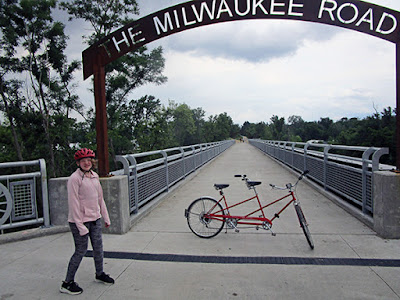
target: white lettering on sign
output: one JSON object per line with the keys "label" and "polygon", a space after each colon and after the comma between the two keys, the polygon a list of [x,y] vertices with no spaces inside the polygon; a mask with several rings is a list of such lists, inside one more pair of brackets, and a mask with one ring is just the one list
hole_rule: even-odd
{"label": "white lettering on sign", "polygon": [[145,38],[142,38],[138,40],[136,40],[136,37],[142,34],[142,31],[140,31],[134,32],[134,28],[130,27],[131,28],[128,28],[129,37],[130,37],[132,44],[136,44],[142,42],[146,41],[145,40]]}
{"label": "white lettering on sign", "polygon": [[[341,5],[338,10],[338,13],[337,13],[339,21],[345,24],[350,24],[357,20],[359,13],[358,9],[354,4],[348,3],[344,3],[346,4]],[[354,12],[353,17],[348,20],[343,19],[342,14],[343,9],[347,8],[345,7],[350,7],[352,8]]]}
{"label": "white lettering on sign", "polygon": [[[185,7],[182,7],[181,14],[176,10],[165,12],[163,17],[155,16],[153,20],[156,31],[158,35],[168,32],[181,27],[181,19],[184,26],[191,26],[204,21],[207,15],[210,21],[217,20],[226,15],[232,18],[233,16],[245,17],[250,15],[256,15],[259,13],[266,15],[275,15],[282,16],[286,15],[297,17],[303,17],[304,1],[306,0],[289,0],[288,6],[283,0],[270,0],[270,14],[264,4],[265,0],[234,0],[234,4],[232,8],[226,0],[221,0],[217,8],[217,1],[214,0],[210,3],[206,2],[202,2],[198,5],[192,4],[191,8],[194,18],[189,20],[189,13]],[[246,6],[240,10],[239,3],[245,3]]]}
{"label": "white lettering on sign", "polygon": [[276,3],[277,0],[271,0],[270,14],[273,15],[285,15],[285,11],[276,11],[277,7],[285,7],[285,3]]}
{"label": "white lettering on sign", "polygon": [[174,12],[175,20],[177,28],[180,28],[180,24],[177,12],[175,9]]}
{"label": "white lettering on sign", "polygon": [[[163,16],[158,16],[152,17],[157,35],[161,35],[170,31],[183,27],[189,27],[207,21],[214,21],[223,18],[243,18],[258,15],[285,16],[295,17],[301,19],[304,15],[305,5],[309,3],[305,0],[235,0],[232,2],[225,0],[212,0],[195,4],[191,4],[190,7],[184,6],[180,9],[165,12]],[[373,8],[369,8],[366,12],[360,10],[358,6],[350,0],[344,3],[338,4],[337,0],[320,0],[320,4],[318,14],[317,19],[328,18],[337,24],[352,25],[358,27],[365,24],[370,31],[384,35],[388,35],[394,32],[397,28],[398,22],[395,16],[386,12],[377,15]],[[121,44],[125,44],[129,45],[129,40],[124,34],[121,40],[112,39],[117,50]],[[130,35],[131,39],[136,35]]]}
{"label": "white lettering on sign", "polygon": [[262,4],[263,1],[264,3],[264,0],[253,0],[252,11],[252,15],[256,15],[257,11],[257,8],[260,8],[265,15],[268,15],[268,12]]}
{"label": "white lettering on sign", "polygon": [[186,26],[188,26],[196,24],[196,20],[189,21],[187,18],[186,11],[183,7],[182,9],[182,13],[185,27]]}
{"label": "white lettering on sign", "polygon": [[226,4],[226,0],[222,0],[218,11],[217,18],[218,19],[220,18],[222,13],[228,13],[230,17],[233,17],[233,15],[227,3]]}
{"label": "white lettering on sign", "polygon": [[[398,25],[397,19],[392,15],[385,12],[381,15],[379,22],[376,28],[374,30],[374,24],[373,20],[374,16],[373,12],[373,8],[369,8],[366,13],[364,13],[359,19],[360,13],[359,8],[355,4],[351,3],[344,3],[339,6],[335,0],[321,0],[321,5],[319,11],[318,18],[321,19],[326,12],[332,21],[336,21],[336,17],[339,22],[346,24],[351,24],[355,23],[355,26],[360,26],[363,22],[368,23],[371,31],[375,31],[380,34],[387,35],[393,33],[396,29]],[[344,19],[343,14],[343,10],[347,8],[348,12],[350,7],[352,11],[351,19]],[[388,29],[384,30],[382,28],[386,20],[387,25],[389,21],[391,25]]]}
{"label": "white lettering on sign", "polygon": [[[158,35],[160,35],[162,30],[162,32],[167,32],[168,30],[168,24],[170,30],[173,30],[174,28],[172,24],[171,17],[169,13],[169,12],[165,14],[164,15],[164,23],[161,22],[158,17],[153,18],[154,22]],[[160,30],[161,28],[161,31]]]}
{"label": "white lettering on sign", "polygon": [[210,9],[205,2],[202,2],[200,8],[200,12],[198,12],[195,5],[193,5],[191,6],[194,13],[198,22],[200,23],[204,21],[203,20],[204,13],[206,10],[208,17],[211,19],[209,20],[214,20],[215,16],[216,4],[216,0],[213,0],[212,6],[212,10],[210,10]]}
{"label": "white lettering on sign", "polygon": [[[396,30],[398,23],[396,18],[392,15],[385,12],[382,16],[376,29],[376,32],[387,35],[388,34],[390,34]],[[385,31],[381,29],[384,22],[386,18],[388,18],[392,20],[393,24],[392,28],[389,29]]]}
{"label": "white lettering on sign", "polygon": [[370,30],[373,31],[373,11],[371,7],[360,19],[356,24],[356,26],[360,26],[362,22],[365,22],[370,24]]}
{"label": "white lettering on sign", "polygon": [[[157,39],[169,34],[194,27],[224,21],[244,19],[262,19],[267,18],[296,20],[323,23],[343,27],[379,37],[394,43],[400,43],[399,24],[400,16],[399,12],[360,0],[197,0],[184,3],[140,19],[107,36],[104,40],[95,44],[83,52],[84,58],[89,64],[93,65],[97,62],[90,57],[98,50],[107,55],[109,59],[103,59],[101,63],[111,61],[116,58],[138,46]],[[89,75],[91,66],[84,70],[85,79]]]}
{"label": "white lettering on sign", "polygon": [[250,2],[252,0],[247,0],[247,6],[246,11],[242,13],[241,11],[240,13],[239,6],[239,0],[235,0],[235,11],[237,15],[238,13],[238,15],[243,17],[244,16],[248,15],[250,12],[251,7]]}
{"label": "white lettering on sign", "polygon": [[294,3],[294,0],[290,0],[289,4],[288,15],[293,16],[303,17],[303,13],[301,12],[293,12],[294,8],[304,8],[304,4],[302,3]]}
{"label": "white lettering on sign", "polygon": [[[322,17],[323,12],[326,11],[328,12],[332,21],[334,21],[335,20],[333,12],[337,9],[337,5],[336,1],[332,0],[322,0],[320,8],[318,18],[321,19]],[[326,3],[329,3],[333,5],[332,7],[326,7]]]}
{"label": "white lettering on sign", "polygon": [[120,52],[120,48],[119,45],[123,43],[126,43],[127,46],[130,47],[130,44],[126,36],[125,32],[122,32],[122,35],[123,39],[119,41],[118,42],[114,36],[112,39],[114,43],[114,45],[118,52]]}
{"label": "white lettering on sign", "polygon": [[[112,39],[114,46],[118,53],[121,52],[120,45],[124,43],[127,47],[131,47],[131,44],[134,45],[138,43],[145,42],[146,39],[144,37],[140,39],[136,40],[136,37],[142,34],[142,31],[135,31],[135,27],[129,27],[127,30],[128,34],[128,38],[124,30],[121,32],[122,38],[121,40],[117,40],[114,36]],[[100,45],[104,47],[109,57],[111,57],[111,53],[108,48],[106,44],[106,43]]]}

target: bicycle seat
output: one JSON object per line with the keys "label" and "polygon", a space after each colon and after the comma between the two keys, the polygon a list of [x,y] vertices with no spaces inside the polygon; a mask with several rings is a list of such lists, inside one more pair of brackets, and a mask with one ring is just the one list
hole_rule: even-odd
{"label": "bicycle seat", "polygon": [[254,186],[259,185],[263,182],[257,181],[247,181],[247,183],[248,185],[253,187]]}
{"label": "bicycle seat", "polygon": [[229,184],[214,184],[215,189],[220,190],[224,188],[230,187],[229,186]]}

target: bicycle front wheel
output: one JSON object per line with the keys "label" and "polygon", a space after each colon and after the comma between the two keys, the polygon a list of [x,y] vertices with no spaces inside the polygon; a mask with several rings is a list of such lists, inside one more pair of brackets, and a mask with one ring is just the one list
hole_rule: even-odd
{"label": "bicycle front wheel", "polygon": [[300,223],[300,225],[302,228],[308,243],[311,249],[314,249],[314,243],[311,236],[310,232],[308,228],[308,225],[306,221],[305,217],[299,204],[296,204],[295,207],[296,212]]}
{"label": "bicycle front wheel", "polygon": [[210,217],[209,214],[213,214],[224,215],[223,209],[220,203],[218,203],[215,199],[211,198],[199,198],[191,203],[189,207],[186,212],[187,222],[190,229],[194,234],[202,238],[210,238],[215,236],[220,233],[225,223],[225,218]]}

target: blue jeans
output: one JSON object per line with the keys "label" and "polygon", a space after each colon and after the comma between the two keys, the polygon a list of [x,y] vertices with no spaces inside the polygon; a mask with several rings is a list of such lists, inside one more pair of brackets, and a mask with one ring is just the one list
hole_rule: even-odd
{"label": "blue jeans", "polygon": [[74,280],[76,273],[81,262],[87,251],[88,246],[88,242],[89,236],[93,249],[93,255],[96,273],[99,276],[103,271],[103,254],[102,231],[102,226],[101,219],[98,220],[90,222],[85,222],[84,225],[89,229],[89,233],[83,236],[80,236],[79,231],[75,223],[69,223],[70,228],[74,239],[75,247],[75,251],[71,258],[69,262],[68,267],[66,278],[66,282]]}

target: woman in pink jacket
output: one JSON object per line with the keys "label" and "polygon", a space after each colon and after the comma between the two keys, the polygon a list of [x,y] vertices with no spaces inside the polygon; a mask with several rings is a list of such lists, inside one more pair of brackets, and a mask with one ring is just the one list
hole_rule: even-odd
{"label": "woman in pink jacket", "polygon": [[70,260],[68,266],[66,278],[63,282],[60,288],[60,292],[71,294],[79,294],[83,292],[82,288],[74,281],[75,275],[82,260],[87,251],[89,237],[93,248],[93,254],[96,272],[95,276],[95,280],[107,284],[113,284],[114,280],[108,275],[103,272],[103,255],[102,228],[101,217],[103,217],[106,227],[110,227],[110,221],[107,209],[103,198],[103,194],[98,175],[92,170],[93,162],[95,156],[94,151],[84,148],[77,151],[74,157],[77,164],[78,168],[70,177],[68,181],[68,204],[69,208],[68,219],[69,225],[74,239],[75,247],[75,251]]}

